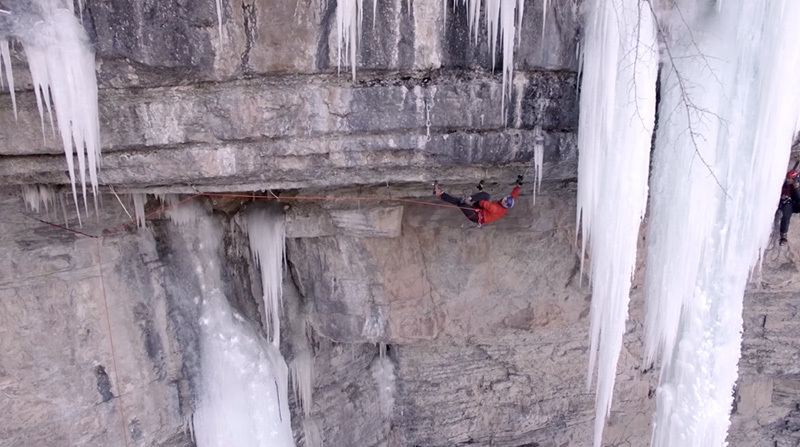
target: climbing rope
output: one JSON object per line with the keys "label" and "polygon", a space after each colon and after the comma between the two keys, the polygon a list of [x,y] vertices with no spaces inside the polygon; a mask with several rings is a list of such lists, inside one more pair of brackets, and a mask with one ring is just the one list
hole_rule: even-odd
{"label": "climbing rope", "polygon": [[[416,199],[396,198],[377,196],[339,196],[335,197],[327,196],[278,196],[271,191],[264,195],[249,193],[209,193],[199,192],[172,204],[163,206],[146,214],[143,218],[147,219],[153,216],[167,211],[175,207],[199,197],[220,198],[240,198],[254,200],[267,200],[284,202],[293,201],[311,201],[354,202],[359,203],[363,201],[370,202],[394,202],[446,208],[463,209],[472,209],[471,205],[464,207],[441,202],[434,202]],[[111,228],[102,230],[99,236],[44,220],[25,213],[26,216],[43,224],[47,225],[82,236],[92,238],[100,238],[113,235],[136,223],[137,219],[133,218]]]}
{"label": "climbing rope", "polygon": [[[129,446],[127,423],[124,411],[123,395],[120,389],[117,360],[110,318],[110,314],[102,264],[102,241],[105,237],[113,235],[136,223],[137,219],[133,218],[109,229],[102,230],[100,234],[96,235],[44,220],[25,213],[26,216],[43,224],[81,236],[95,239],[99,273],[110,351],[111,351],[114,383],[116,390],[116,398],[119,399],[118,406],[125,446]],[[224,193],[197,193],[187,197],[173,204],[163,206],[144,215],[146,219],[199,197],[211,197],[242,198],[256,200],[289,201],[359,201],[387,201],[448,208],[467,208],[445,203],[439,203],[422,200],[373,196],[344,196],[336,197],[314,196],[302,196],[280,197],[270,191],[267,195]]]}
{"label": "climbing rope", "polygon": [[101,289],[103,297],[105,312],[110,348],[112,356],[112,362],[115,386],[116,390],[116,396],[119,400],[119,409],[124,440],[126,447],[129,445],[128,442],[127,425],[124,413],[124,405],[122,393],[120,391],[120,384],[117,371],[118,371],[116,357],[110,320],[110,315],[103,273],[101,253],[101,239],[96,237],[96,243],[99,273],[101,284]]}

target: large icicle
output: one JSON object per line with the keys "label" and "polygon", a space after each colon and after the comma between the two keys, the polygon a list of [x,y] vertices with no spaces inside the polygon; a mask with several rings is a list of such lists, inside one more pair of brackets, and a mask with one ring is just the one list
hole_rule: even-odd
{"label": "large icicle", "polygon": [[17,110],[16,97],[14,83],[13,72],[10,58],[9,39],[2,39],[0,42],[0,53],[5,70],[10,96],[11,94],[12,104],[15,120],[17,119]]}
{"label": "large icicle", "polygon": [[43,120],[42,101],[46,105],[49,114],[52,100],[65,154],[76,208],[78,204],[73,154],[78,156],[78,169],[84,200],[84,208],[88,211],[86,188],[86,176],[87,170],[96,202],[97,186],[97,172],[100,154],[99,122],[97,102],[97,88],[94,53],[85,31],[72,11],[72,2],[37,0],[33,8],[20,6],[19,12],[11,11],[12,27],[10,34],[22,43],[27,57],[38,107]]}
{"label": "large icicle", "polygon": [[262,282],[263,298],[265,309],[265,327],[267,332],[271,334],[272,342],[276,347],[280,347],[280,317],[282,294],[282,279],[285,249],[285,222],[283,214],[266,208],[254,208],[247,213],[246,227],[249,238],[251,251],[254,257],[256,264],[260,266]]}
{"label": "large icicle", "polygon": [[582,235],[582,252],[590,247],[592,292],[589,378],[593,375],[596,359],[598,364],[594,446],[600,446],[605,419],[610,411],[617,363],[625,327],[632,275],[634,271],[639,228],[646,205],[650,145],[655,113],[655,83],[657,75],[657,57],[654,26],[650,12],[640,8],[638,0],[596,0],[589,2],[584,55],[584,68],[580,103],[578,213]]}
{"label": "large icicle", "polygon": [[647,361],[654,360],[662,349],[664,353],[653,434],[653,446],[721,447],[725,445],[741,343],[743,294],[750,271],[767,241],[777,198],[787,163],[800,102],[800,49],[795,45],[800,37],[797,24],[800,19],[800,4],[790,0],[749,1],[729,0],[720,8],[709,5],[701,9],[693,0],[675,2],[673,10],[663,11],[667,55],[662,73],[662,102],[654,165],[647,261]]}

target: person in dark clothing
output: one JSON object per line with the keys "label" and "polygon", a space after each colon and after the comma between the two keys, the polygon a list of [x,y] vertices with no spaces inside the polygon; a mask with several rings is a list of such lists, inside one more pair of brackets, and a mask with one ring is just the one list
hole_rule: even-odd
{"label": "person in dark clothing", "polygon": [[467,219],[481,226],[496,220],[503,216],[513,206],[519,192],[523,177],[521,174],[517,179],[517,183],[508,196],[496,201],[491,201],[490,196],[487,192],[483,191],[483,180],[478,185],[479,192],[462,199],[450,195],[444,192],[439,188],[438,183],[434,182],[434,194],[439,197],[444,201],[459,207]]}
{"label": "person in dark clothing", "polygon": [[787,173],[784,184],[782,188],[781,196],[779,206],[779,210],[782,214],[780,224],[780,245],[785,245],[787,242],[787,234],[791,217],[793,213],[800,213],[800,182],[800,177],[797,169],[792,169]]}

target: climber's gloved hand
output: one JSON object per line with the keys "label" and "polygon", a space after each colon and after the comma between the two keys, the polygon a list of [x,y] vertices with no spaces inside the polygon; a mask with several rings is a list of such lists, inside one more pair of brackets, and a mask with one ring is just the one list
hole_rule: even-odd
{"label": "climber's gloved hand", "polygon": [[516,184],[521,186],[523,183],[523,175],[518,175],[517,177]]}

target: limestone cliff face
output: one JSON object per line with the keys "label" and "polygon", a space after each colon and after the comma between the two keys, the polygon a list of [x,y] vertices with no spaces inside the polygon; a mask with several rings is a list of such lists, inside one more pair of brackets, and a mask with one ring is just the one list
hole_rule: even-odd
{"label": "limestone cliff face", "polygon": [[[223,192],[269,190],[285,198],[280,204],[288,223],[282,349],[289,363],[305,349],[293,335],[309,329],[316,373],[309,416],[294,399],[290,402],[297,446],[311,445],[306,436],[319,430],[326,446],[561,446],[590,444],[595,395],[586,389],[589,295],[575,242],[575,165],[576,161],[578,4],[549,1],[545,40],[541,41],[542,1],[527,0],[507,121],[501,121],[500,76],[493,74],[483,31],[472,45],[464,9],[436,0],[380,0],[373,29],[372,2],[364,2],[365,25],[355,82],[345,66],[337,76],[335,1],[225,0],[221,38],[213,1],[86,0],[83,18],[97,52],[103,156],[100,181],[117,192]],[[198,280],[186,256],[199,241],[157,214],[140,230],[120,224],[129,221],[130,199],[104,190],[97,218],[86,218],[80,235],[40,221],[63,223],[61,208],[37,214],[25,209],[17,185],[39,183],[61,186],[68,182],[61,148],[49,137],[42,142],[41,129],[20,48],[14,49],[20,118],[15,123],[8,96],[0,97],[0,243],[0,379],[0,446],[193,446],[188,427],[198,390]],[[746,298],[743,352],[730,443],[739,446],[790,446],[800,440],[797,295],[800,290],[796,251],[773,248],[766,253],[764,267]],[[642,298],[635,286],[605,446],[648,446],[656,372],[641,370]],[[214,196],[187,201],[211,211],[223,237],[220,253],[224,292],[234,307],[256,327],[264,319],[259,279],[237,216],[253,199]],[[437,177],[452,194],[468,194],[476,180],[487,176],[493,196],[506,193],[516,174],[530,170],[537,132],[545,138],[545,182],[535,201],[528,183],[518,204],[501,220],[479,229],[430,196],[429,181]],[[386,414],[375,375],[380,343],[386,344],[395,377],[394,404]],[[150,196],[148,212],[161,206]]]}
{"label": "limestone cliff face", "polygon": [[[541,4],[531,0],[523,26],[528,42],[518,51],[516,76],[507,108],[507,127],[502,120],[499,74],[492,73],[484,32],[477,32],[477,47],[469,36],[465,8],[448,6],[447,22],[441,1],[380,1],[373,29],[371,2],[366,2],[364,29],[356,81],[352,81],[348,67],[337,70],[336,1],[222,1],[224,22],[221,40],[213,0],[196,0],[176,3],[129,0],[97,1],[85,1],[84,23],[93,38],[97,53],[103,157],[101,183],[119,187],[156,187],[213,190],[318,187],[417,181],[430,174],[443,180],[515,163],[531,162],[534,130],[540,128],[546,143],[547,177],[557,179],[571,176],[577,111],[576,64],[577,22],[575,5],[568,3],[549,6],[546,40],[541,41]],[[0,182],[66,184],[59,140],[48,138],[42,143],[41,126],[32,91],[20,91],[20,118],[15,122],[7,95],[0,102]],[[19,47],[14,69],[20,89],[31,88]]]}

